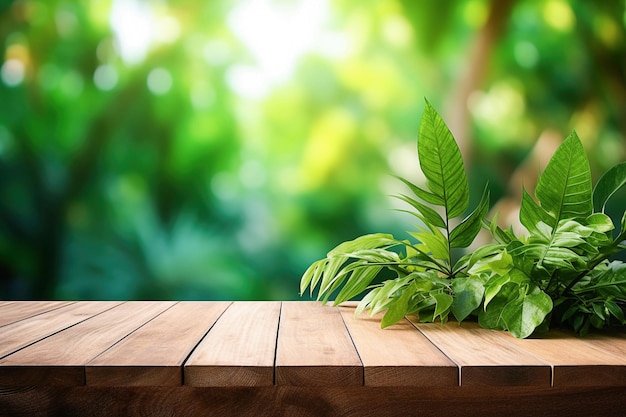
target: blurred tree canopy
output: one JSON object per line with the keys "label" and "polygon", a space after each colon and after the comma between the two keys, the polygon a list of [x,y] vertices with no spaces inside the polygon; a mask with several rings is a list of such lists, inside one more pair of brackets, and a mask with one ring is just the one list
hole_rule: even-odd
{"label": "blurred tree canopy", "polygon": [[[468,165],[476,198],[488,180],[501,210],[515,214],[515,208],[501,202],[531,183],[555,144],[575,128],[587,148],[596,178],[612,165],[626,159],[626,1],[505,0],[413,1],[299,0],[110,0],[70,1],[0,0],[0,299],[294,299],[303,269],[338,243],[365,233],[387,231],[401,235],[411,219],[389,209],[399,204],[387,197],[400,189],[390,173],[420,181],[415,142],[425,96],[442,111],[459,142]],[[625,207],[623,197],[614,200],[613,216]]]}

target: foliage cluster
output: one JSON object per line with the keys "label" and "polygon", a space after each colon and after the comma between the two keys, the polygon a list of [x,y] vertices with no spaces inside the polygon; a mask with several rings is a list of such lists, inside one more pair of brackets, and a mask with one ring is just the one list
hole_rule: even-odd
{"label": "foliage cluster", "polygon": [[[423,188],[400,177],[413,194],[397,196],[412,207],[410,211],[420,222],[407,240],[400,240],[389,234],[369,234],[341,244],[329,252],[326,258],[313,263],[301,278],[301,294],[309,288],[311,293],[319,286],[317,299],[325,303],[333,296],[336,305],[367,291],[357,307],[357,314],[368,308],[372,314],[385,310],[381,325],[386,327],[400,321],[406,314],[417,314],[421,321],[447,321],[451,313],[459,322],[474,315],[482,327],[507,331],[522,339],[552,325],[569,325],[581,336],[591,329],[626,323],[626,263],[610,260],[611,256],[626,248],[626,211],[616,234],[613,220],[603,212],[607,200],[626,183],[626,162],[616,165],[604,174],[593,189],[590,167],[585,151],[576,133],[572,132],[555,152],[538,181],[534,198],[524,190],[520,208],[520,220],[529,235],[517,236],[511,227],[504,230],[497,225],[497,214],[488,221],[489,192],[486,188],[476,208],[459,222],[469,205],[469,188],[461,153],[451,132],[435,109],[427,102],[417,141],[420,168],[428,182]],[[470,247],[483,226],[493,237],[490,242],[455,260],[452,249]],[[384,269],[392,271],[396,277],[379,283],[374,281]]]}

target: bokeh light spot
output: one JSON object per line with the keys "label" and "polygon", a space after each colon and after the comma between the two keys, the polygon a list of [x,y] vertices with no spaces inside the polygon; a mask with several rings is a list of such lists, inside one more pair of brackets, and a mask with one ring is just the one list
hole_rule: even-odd
{"label": "bokeh light spot", "polygon": [[526,41],[521,41],[516,44],[514,50],[514,56],[516,61],[521,67],[528,68],[532,68],[536,66],[539,60],[539,53],[537,47],[533,43]]}
{"label": "bokeh light spot", "polygon": [[244,98],[253,99],[261,99],[270,91],[269,81],[257,68],[246,65],[237,65],[230,67],[226,74],[226,80],[229,86],[235,93]]}
{"label": "bokeh light spot", "polygon": [[564,32],[568,32],[572,30],[576,22],[575,16],[570,6],[567,2],[560,0],[550,0],[545,3],[543,10],[543,18],[548,25],[557,30]]}
{"label": "bokeh light spot", "polygon": [[465,21],[469,26],[474,27],[479,27],[483,25],[486,21],[488,14],[488,8],[486,2],[478,0],[473,0],[467,2],[463,10],[463,17]]}
{"label": "bokeh light spot", "polygon": [[62,8],[55,14],[55,20],[57,31],[62,38],[68,38],[73,35],[76,31],[78,27],[78,20],[74,12],[66,8]]}
{"label": "bokeh light spot", "polygon": [[253,189],[262,187],[265,183],[266,179],[266,171],[262,164],[258,161],[254,160],[246,160],[242,165],[239,171],[239,178],[241,182],[244,187]]}
{"label": "bokeh light spot", "polygon": [[23,82],[25,77],[25,67],[21,60],[14,59],[10,59],[5,61],[0,70],[0,73],[4,84],[10,87],[14,87],[17,86]]}
{"label": "bokeh light spot", "polygon": [[171,75],[167,69],[159,67],[152,70],[150,72],[147,79],[147,85],[150,91],[155,95],[163,95],[169,92],[173,84],[173,80]]}
{"label": "bokeh light spot", "polygon": [[100,66],[95,70],[94,75],[94,82],[97,88],[104,91],[109,91],[115,87],[118,81],[118,76],[117,72],[114,67],[105,64]]}
{"label": "bokeh light spot", "polygon": [[131,64],[136,64],[144,60],[152,41],[152,32],[153,20],[152,11],[147,3],[136,1],[138,0],[114,0],[110,16],[111,27],[116,36],[116,47],[123,60]]}

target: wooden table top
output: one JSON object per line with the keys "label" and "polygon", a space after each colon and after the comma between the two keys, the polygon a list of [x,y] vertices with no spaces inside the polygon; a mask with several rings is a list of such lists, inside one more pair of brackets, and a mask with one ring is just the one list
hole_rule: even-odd
{"label": "wooden table top", "polygon": [[474,323],[422,324],[405,320],[385,330],[380,329],[380,317],[354,316],[354,305],[332,307],[313,302],[190,302],[158,301],[30,302],[0,301],[0,386],[163,386],[232,387],[274,386],[318,387],[383,386],[450,387],[458,386],[555,387],[626,386],[626,333],[622,330],[580,338],[558,329],[537,338],[518,340],[506,333],[481,329]]}

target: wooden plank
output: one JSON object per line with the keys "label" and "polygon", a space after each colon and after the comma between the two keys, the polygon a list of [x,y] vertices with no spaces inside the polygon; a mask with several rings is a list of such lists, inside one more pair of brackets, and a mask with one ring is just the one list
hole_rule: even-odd
{"label": "wooden plank", "polygon": [[94,315],[99,314],[120,304],[119,302],[106,302],[79,303],[73,304],[62,308],[37,315],[27,319],[4,326],[0,332],[0,359],[16,351],[64,329],[74,325],[87,319]]}
{"label": "wooden plank", "polygon": [[[126,302],[91,318],[64,330],[14,353],[0,360],[0,384],[7,383],[72,386],[85,384],[85,364],[148,321],[174,304],[173,302]],[[91,302],[79,303],[88,307]]]}
{"label": "wooden plank", "polygon": [[72,304],[72,302],[58,301],[26,301],[22,302],[17,302],[2,304],[0,307],[0,327],[49,311],[53,310]]}
{"label": "wooden plank", "polygon": [[274,363],[281,302],[235,302],[229,307],[194,351],[187,361],[184,368],[184,377],[185,385],[206,387],[211,386],[270,386],[274,384]]}
{"label": "wooden plank", "polygon": [[364,367],[364,385],[369,386],[417,386],[422,387],[457,386],[459,380],[458,367],[424,336],[411,325],[407,320],[403,320],[395,325],[384,329],[380,327],[381,314],[370,317],[364,314],[356,319],[354,315],[354,306],[341,305],[340,310],[347,328],[354,343]]}
{"label": "wooden plank", "polygon": [[85,370],[87,385],[112,386],[174,386],[183,385],[181,366],[190,353],[219,317],[230,304],[230,302],[181,302],[170,308],[88,363]]}
{"label": "wooden plank", "polygon": [[276,361],[276,385],[311,386],[354,386],[363,384],[363,371],[362,364],[345,326],[339,310],[335,307],[321,305],[317,302],[283,302],[278,334]]}
{"label": "wooden plank", "polygon": [[552,384],[559,387],[578,386],[626,386],[626,337],[623,333],[601,334],[590,334],[582,338],[577,337],[573,332],[561,330],[551,330],[550,332],[531,338],[522,340],[511,337],[512,342],[523,349],[551,364],[553,368]]}
{"label": "wooden plank", "polygon": [[431,387],[418,388],[412,387],[301,387],[283,386],[261,387],[228,387],[212,388],[181,386],[177,387],[127,387],[123,388],[80,386],[76,387],[43,387],[15,390],[0,390],[0,414],[4,416],[79,416],[100,417],[123,416],[213,416],[224,417],[295,416],[299,417],[330,416],[356,416],[360,417],[405,416],[435,417],[450,416],[511,417],[515,416],[566,417],[623,417],[626,406],[626,396],[622,387],[573,387],[567,388],[543,387],[452,387],[444,389]]}
{"label": "wooden plank", "polygon": [[477,323],[467,322],[460,324],[453,322],[442,325],[438,323],[414,323],[415,326],[429,339],[451,359],[460,366],[460,385],[465,386],[481,385],[510,386],[551,386],[551,369],[549,364],[515,345],[504,332],[493,331],[481,328]]}

